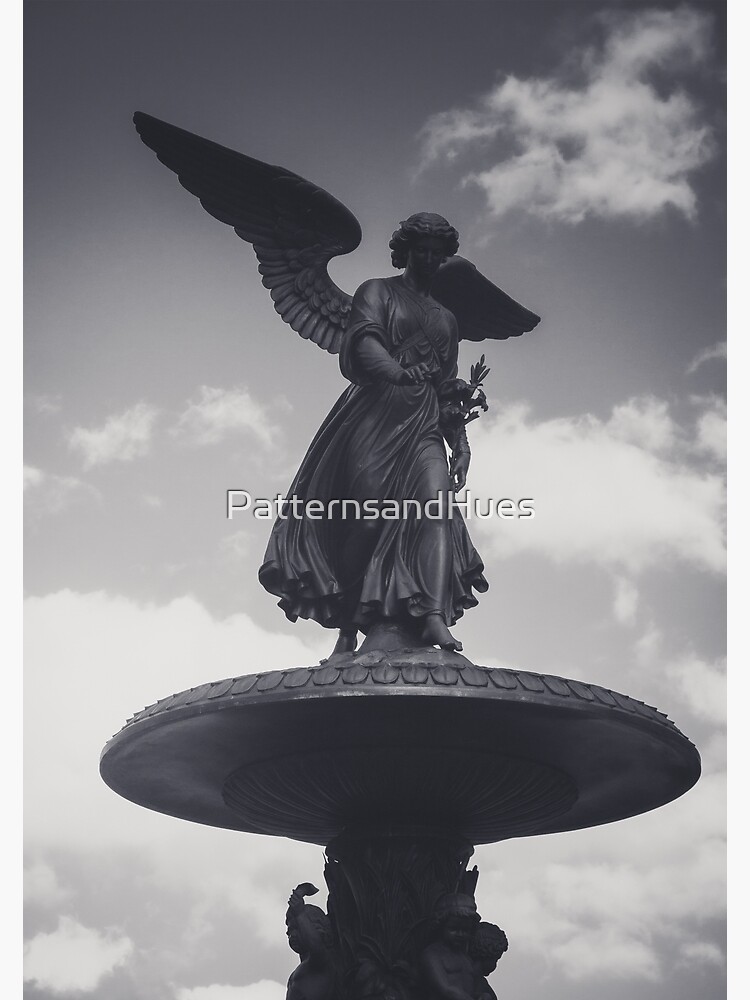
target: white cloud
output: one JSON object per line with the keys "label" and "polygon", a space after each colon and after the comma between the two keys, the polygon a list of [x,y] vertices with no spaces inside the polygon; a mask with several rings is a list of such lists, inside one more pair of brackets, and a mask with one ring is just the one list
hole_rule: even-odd
{"label": "white cloud", "polygon": [[636,659],[639,664],[650,664],[655,658],[661,646],[662,640],[662,635],[659,629],[655,627],[653,623],[650,623],[642,634],[634,644]]}
{"label": "white cloud", "polygon": [[30,517],[40,516],[58,513],[72,504],[85,501],[101,501],[101,495],[98,490],[77,478],[47,473],[36,467],[24,465],[23,474],[24,491],[26,507]]}
{"label": "white cloud", "polygon": [[109,417],[101,428],[89,428],[77,427],[69,434],[69,446],[82,454],[86,468],[115,461],[129,461],[147,454],[150,448],[153,428],[158,414],[157,409],[147,403],[141,402],[122,413]]}
{"label": "white cloud", "polygon": [[622,624],[631,624],[635,621],[639,597],[638,590],[631,580],[623,577],[615,577],[615,592],[613,608],[616,620]]}
{"label": "white cloud", "polygon": [[722,658],[714,662],[707,662],[692,654],[662,666],[666,678],[674,683],[679,694],[695,716],[717,725],[725,725],[727,713],[727,691],[726,660]]}
{"label": "white cloud", "polygon": [[41,860],[36,860],[24,869],[24,902],[32,904],[39,904],[46,907],[53,907],[65,901],[70,895],[70,890],[60,885],[57,874],[51,865]]}
{"label": "white cloud", "polygon": [[249,554],[253,543],[253,536],[250,531],[243,529],[239,529],[223,537],[219,545],[219,550],[221,558],[230,563],[241,563],[247,560]]}
{"label": "white cloud", "polygon": [[[25,834],[30,856],[50,862],[49,849],[99,857],[135,853],[153,873],[154,892],[186,892],[196,909],[195,934],[209,933],[214,907],[245,915],[255,939],[267,947],[283,942],[286,899],[292,885],[321,877],[320,849],[275,838],[253,837],[250,850],[247,836],[180,821],[134,805],[111,791],[99,776],[98,761],[102,747],[134,712],[162,697],[213,679],[300,664],[315,664],[331,649],[331,634],[306,623],[291,636],[264,630],[243,613],[217,620],[192,597],[179,598],[164,605],[142,604],[120,597],[63,591],[25,600]],[[260,590],[270,610],[275,603]],[[181,914],[181,925],[193,916]]]}
{"label": "white cloud", "polygon": [[[674,10],[655,10],[599,17],[607,32],[599,47],[572,54],[568,64],[575,63],[585,76],[582,83],[572,84],[559,77],[522,80],[512,75],[504,78],[472,108],[451,109],[432,116],[422,129],[423,167],[444,158],[450,162],[467,150],[491,146],[493,140],[514,142],[517,151],[495,153],[492,167],[464,175],[464,180],[483,189],[491,212],[498,217],[516,208],[543,217],[577,224],[587,217],[646,219],[670,206],[691,219],[696,212],[696,197],[689,177],[712,157],[714,146],[709,127],[701,122],[697,105],[676,83],[680,73],[700,67],[709,54],[711,18],[686,6]],[[655,70],[670,74],[670,91],[655,86],[651,78]]]}
{"label": "white cloud", "polygon": [[[49,815],[55,814],[54,842],[60,845],[119,846],[147,842],[166,821],[122,800],[105,786],[98,774],[98,755],[104,744],[134,712],[166,695],[213,679],[304,663],[317,663],[331,643],[329,634],[310,626],[297,632],[313,636],[314,644],[307,646],[298,635],[291,637],[264,630],[243,613],[217,621],[192,597],[179,598],[164,605],[142,604],[100,592],[80,594],[68,590],[25,600],[25,662],[27,713],[24,735],[26,748],[26,830],[29,841],[47,843],[50,835]],[[96,712],[90,710],[91,692],[96,690]],[[273,598],[267,597],[269,610],[274,608]],[[53,756],[44,748],[55,746]]]}
{"label": "white cloud", "polygon": [[124,935],[102,933],[85,927],[69,917],[62,917],[56,930],[48,933],[39,933],[25,946],[24,977],[25,981],[35,981],[38,986],[54,993],[65,993],[73,991],[89,992],[95,988],[103,977],[125,961],[132,952],[132,942]]}
{"label": "white cloud", "polygon": [[699,416],[696,426],[697,447],[713,457],[719,462],[725,462],[727,455],[727,417],[725,405],[721,401],[716,401]]}
{"label": "white cloud", "polygon": [[674,446],[678,428],[670,415],[668,403],[651,397],[630,399],[627,403],[614,406],[609,424],[609,430],[613,437],[652,452],[661,452]]}
{"label": "white cloud", "polygon": [[692,941],[685,944],[681,947],[682,964],[692,968],[708,964],[722,967],[725,963],[725,956],[721,949],[711,942]]}
{"label": "white cloud", "polygon": [[37,413],[44,416],[50,416],[59,413],[61,409],[61,399],[59,395],[33,394],[27,397],[27,402],[33,409]]}
{"label": "white cloud", "polygon": [[710,346],[699,352],[693,359],[688,367],[687,374],[693,374],[704,364],[713,360],[726,360],[727,356],[727,342],[723,341]]}
{"label": "white cloud", "polygon": [[661,971],[657,955],[648,943],[623,935],[620,930],[610,927],[599,927],[594,931],[587,931],[572,937],[563,944],[551,947],[551,953],[569,979],[580,981],[595,977],[604,977],[618,979],[658,981],[661,977]]}
{"label": "white cloud", "polygon": [[190,400],[174,428],[174,433],[183,435],[196,444],[205,445],[218,443],[234,432],[250,434],[263,449],[270,450],[277,444],[279,431],[270,419],[266,408],[254,399],[244,386],[225,389],[203,385],[199,387],[197,399]]}
{"label": "white cloud", "polygon": [[24,491],[35,487],[41,484],[44,478],[44,473],[38,468],[30,466],[23,466],[23,483]]}
{"label": "white cloud", "polygon": [[280,983],[270,980],[262,980],[247,986],[236,986],[215,984],[190,988],[183,988],[178,990],[176,1000],[284,1000],[286,993],[286,988]]}
{"label": "white cloud", "polygon": [[[693,790],[661,809],[617,824],[545,838],[544,849],[536,840],[505,843],[502,858],[493,854],[478,858],[480,873],[478,904],[483,917],[507,928],[513,953],[519,952],[524,963],[534,961],[551,974],[570,981],[668,981],[675,966],[684,966],[686,952],[692,956],[695,966],[716,966],[716,943],[705,927],[723,918],[725,907],[725,846],[723,834],[726,789],[724,774],[705,773]],[[703,941],[710,945],[705,955],[699,946]]]}
{"label": "white cloud", "polygon": [[[477,423],[471,435],[473,458],[468,488],[478,498],[535,498],[535,517],[504,522],[499,531],[496,521],[473,521],[485,547],[499,556],[534,551],[561,563],[568,560],[598,564],[619,574],[626,569],[630,575],[672,559],[714,572],[723,571],[725,560],[723,529],[724,481],[713,467],[707,468],[694,428],[679,426],[659,401],[635,399],[615,408],[607,421],[590,415],[535,421],[526,405],[511,405]],[[714,412],[710,401],[704,413]]]}

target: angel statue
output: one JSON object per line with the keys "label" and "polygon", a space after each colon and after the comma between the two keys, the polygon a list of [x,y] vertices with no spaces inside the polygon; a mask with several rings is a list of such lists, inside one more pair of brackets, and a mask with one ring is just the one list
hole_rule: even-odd
{"label": "angel statue", "polygon": [[[339,357],[341,371],[350,384],[334,405],[312,442],[286,497],[303,504],[303,517],[283,512],[275,522],[258,578],[290,619],[307,618],[340,631],[333,653],[353,652],[359,636],[378,624],[395,625],[412,637],[412,644],[458,651],[463,647],[449,629],[489,586],[461,514],[447,501],[465,486],[470,457],[465,427],[467,420],[466,383],[456,377],[459,340],[507,339],[533,329],[540,320],[485,278],[472,263],[458,256],[458,232],[440,215],[420,212],[401,223],[390,242],[393,264],[402,274],[365,281],[351,298],[332,281],[326,268],[333,257],[355,251],[363,235],[355,216],[327,192],[288,170],[263,163],[139,112],[133,118],[140,137],[213,217],[232,226],[239,237],[253,245],[264,286],[269,289],[277,313],[303,338]],[[387,516],[386,506],[396,501],[404,506],[403,516]]]}

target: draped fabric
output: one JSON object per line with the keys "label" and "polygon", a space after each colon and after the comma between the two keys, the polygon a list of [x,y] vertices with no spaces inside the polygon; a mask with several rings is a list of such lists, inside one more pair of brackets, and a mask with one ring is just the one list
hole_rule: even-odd
{"label": "draped fabric", "polygon": [[[440,383],[457,375],[458,336],[454,316],[435,301],[417,294],[399,277],[369,280],[356,291],[340,354],[341,371],[351,383],[331,410],[314,439],[286,496],[305,501],[343,499],[377,501],[384,516],[383,501],[428,500],[448,495],[450,485],[437,391]],[[482,561],[473,546],[460,511],[436,520],[417,517],[413,507],[406,518],[357,520],[352,517],[279,517],[274,526],[259,574],[261,585],[280,598],[279,604],[289,619],[312,618],[327,627],[358,627],[363,630],[376,621],[417,618],[439,610],[449,626],[478,601],[473,592],[487,590]],[[426,361],[434,372],[423,384],[398,385],[386,379],[395,362],[404,367]]]}

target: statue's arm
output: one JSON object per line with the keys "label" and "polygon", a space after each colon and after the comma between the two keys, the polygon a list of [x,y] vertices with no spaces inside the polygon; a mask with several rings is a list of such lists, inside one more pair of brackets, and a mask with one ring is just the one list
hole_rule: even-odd
{"label": "statue's arm", "polygon": [[386,381],[398,384],[403,381],[404,368],[389,355],[388,347],[390,340],[388,331],[389,315],[389,293],[385,282],[381,279],[370,279],[359,286],[354,296],[347,326],[343,336],[339,357],[341,373],[354,384],[369,384],[376,381]]}
{"label": "statue's arm", "polygon": [[[471,455],[465,424],[462,419],[454,420],[448,408],[450,403],[441,404],[440,426],[443,436],[451,451],[450,474],[458,493],[465,485],[470,463]],[[458,331],[455,319],[451,317],[453,327],[451,337],[451,347],[447,361],[443,367],[441,382],[446,382],[456,378],[458,373]]]}
{"label": "statue's arm", "polygon": [[405,380],[406,370],[392,358],[383,345],[382,341],[373,333],[365,331],[358,339],[354,346],[353,351],[357,367],[368,376],[370,381],[383,381],[395,384],[403,384]]}

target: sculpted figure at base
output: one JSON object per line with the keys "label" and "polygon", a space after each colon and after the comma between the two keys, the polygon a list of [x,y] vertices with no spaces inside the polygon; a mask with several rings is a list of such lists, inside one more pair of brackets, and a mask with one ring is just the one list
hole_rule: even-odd
{"label": "sculpted figure at base", "polygon": [[435,910],[433,940],[423,951],[420,960],[420,970],[425,1000],[478,1000],[474,993],[475,981],[474,964],[469,954],[469,945],[480,921],[475,902],[471,896],[459,893],[445,895],[438,900]]}
{"label": "sculpted figure at base", "polygon": [[495,925],[481,920],[473,896],[463,892],[443,895],[437,902],[435,909],[432,940],[421,954],[419,967],[423,1000],[498,1000],[486,978],[496,969],[499,960],[509,947],[505,933]]}
{"label": "sculpted figure at base", "polygon": [[494,972],[501,957],[508,949],[508,940],[504,931],[496,925],[482,920],[477,926],[469,945],[469,954],[472,960],[474,975],[474,993],[476,997],[483,997],[487,1000],[498,1000],[486,978]]}
{"label": "sculpted figure at base", "polygon": [[328,916],[317,906],[305,903],[304,897],[318,892],[317,888],[308,882],[295,887],[289,898],[286,919],[288,943],[291,949],[299,955],[300,963],[290,976],[287,985],[287,1000],[334,1000],[336,995],[337,975],[333,937]]}
{"label": "sculpted figure at base", "polygon": [[449,629],[487,588],[482,561],[471,542],[459,510],[448,516],[449,497],[464,487],[471,458],[465,428],[477,406],[486,409],[480,376],[467,383],[457,378],[459,340],[507,339],[533,329],[540,319],[487,280],[469,261],[457,256],[458,232],[440,215],[419,212],[402,223],[391,239],[392,263],[403,274],[365,281],[351,298],[332,281],[326,268],[333,257],[354,251],[362,239],[360,225],[348,209],[322,189],[290,171],[255,160],[138,112],[134,119],[140,135],[211,215],[233,227],[240,238],[252,244],[277,312],[300,336],[339,356],[341,372],[350,383],[317,432],[287,495],[288,503],[274,527],[258,577],[291,621],[303,617],[340,631],[334,653],[354,652],[359,634],[381,623],[405,627],[416,645],[462,648]]}

